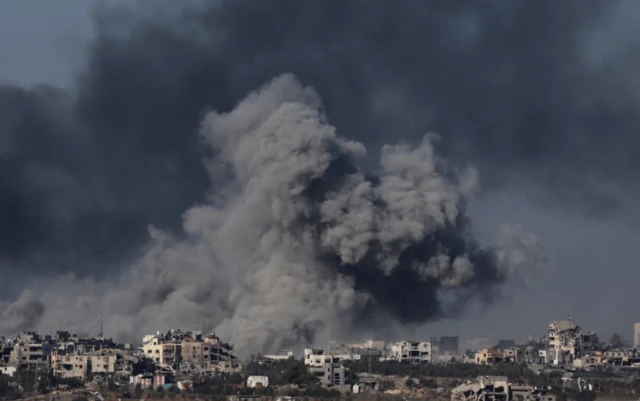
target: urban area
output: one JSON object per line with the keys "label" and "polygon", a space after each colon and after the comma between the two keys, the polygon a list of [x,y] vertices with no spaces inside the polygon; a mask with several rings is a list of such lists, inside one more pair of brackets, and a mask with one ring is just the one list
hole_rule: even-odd
{"label": "urban area", "polygon": [[343,397],[369,399],[396,398],[401,399],[535,401],[614,399],[638,399],[640,390],[640,322],[633,325],[633,344],[628,344],[622,335],[615,334],[605,342],[593,331],[585,330],[570,318],[550,321],[546,335],[521,342],[502,340],[493,345],[483,338],[461,342],[458,337],[442,337],[419,341],[390,342],[370,340],[357,344],[330,343],[323,349],[306,349],[299,356],[289,350],[272,355],[255,355],[244,361],[237,357],[237,350],[214,334],[176,329],[144,336],[138,345],[116,343],[100,334],[92,338],[83,338],[63,331],[45,335],[30,331],[13,338],[0,338],[0,400],[33,399],[58,400],[165,399],[210,399],[243,400],[256,399],[295,400],[305,398],[326,399]]}

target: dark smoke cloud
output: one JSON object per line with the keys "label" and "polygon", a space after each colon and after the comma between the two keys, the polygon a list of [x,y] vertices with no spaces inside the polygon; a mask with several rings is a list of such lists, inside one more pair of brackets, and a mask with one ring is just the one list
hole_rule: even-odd
{"label": "dark smoke cloud", "polygon": [[[201,163],[203,157],[219,157],[195,135],[204,109],[229,111],[250,91],[284,72],[291,72],[322,94],[325,113],[343,136],[364,143],[371,152],[364,163],[376,168],[377,150],[399,137],[418,145],[427,131],[442,133],[438,149],[450,159],[478,166],[489,189],[514,180],[543,187],[544,200],[578,205],[588,212],[614,210],[623,202],[620,191],[636,194],[628,185],[637,169],[637,86],[626,85],[637,59],[637,49],[626,46],[600,53],[609,21],[630,3],[576,0],[523,2],[505,1],[331,1],[321,2],[232,0],[228,1],[152,4],[148,1],[133,9],[104,8],[96,10],[97,37],[87,49],[86,65],[74,89],[0,87],[0,269],[3,289],[19,289],[32,273],[53,276],[71,273],[69,280],[116,280],[148,238],[148,223],[166,232],[182,231],[181,213],[213,196],[224,197],[227,192],[225,167]],[[468,223],[457,220],[454,229],[444,226],[436,242],[454,239],[452,252],[482,258],[483,251],[470,240],[459,241]],[[358,263],[341,273],[355,280],[355,286],[383,299],[390,296],[378,277],[357,276]],[[163,292],[149,295],[161,300],[175,289],[170,282],[157,282]],[[354,166],[335,163],[328,177]],[[331,190],[322,181],[313,186],[321,193]],[[420,321],[424,316],[399,316],[406,321]],[[219,308],[228,308],[228,300],[220,296]],[[134,323],[122,321],[122,325],[133,331]],[[407,313],[402,307],[389,313]],[[140,280],[161,280],[143,275]]]}
{"label": "dark smoke cloud", "polygon": [[65,276],[42,290],[38,298],[31,292],[23,293],[18,300],[5,306],[0,328],[7,330],[29,327],[53,328],[64,321],[67,326],[90,331],[90,316],[103,311],[118,322],[118,333],[131,336],[155,329],[200,324],[234,341],[243,352],[273,350],[286,346],[327,340],[332,336],[347,337],[385,322],[399,330],[453,314],[472,299],[491,301],[499,285],[510,278],[543,266],[546,261],[536,238],[520,227],[504,227],[501,241],[494,250],[480,247],[473,237],[464,210],[478,186],[475,169],[456,169],[435,155],[432,135],[427,135],[416,148],[407,144],[385,145],[380,152],[380,173],[367,174],[358,161],[367,153],[364,144],[339,137],[322,112],[320,99],[313,89],[301,85],[293,75],[283,75],[247,97],[228,113],[209,112],[202,121],[201,135],[217,156],[204,162],[213,184],[226,175],[226,185],[206,202],[190,207],[183,216],[184,239],[150,228],[151,240],[142,257],[113,285]]}

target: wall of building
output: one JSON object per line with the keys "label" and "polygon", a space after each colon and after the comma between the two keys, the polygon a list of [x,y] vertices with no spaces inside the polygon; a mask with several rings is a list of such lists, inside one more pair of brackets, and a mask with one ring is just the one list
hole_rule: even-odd
{"label": "wall of building", "polygon": [[391,344],[390,349],[390,358],[400,361],[419,362],[432,362],[432,347],[430,342],[417,342],[405,341]]}
{"label": "wall of building", "polygon": [[83,380],[86,378],[88,369],[88,357],[83,355],[56,355],[54,354],[51,359],[52,368],[55,376],[63,378],[76,378]]}
{"label": "wall of building", "polygon": [[97,355],[95,356],[88,356],[89,368],[92,374],[107,374],[114,373],[117,359],[116,355]]}

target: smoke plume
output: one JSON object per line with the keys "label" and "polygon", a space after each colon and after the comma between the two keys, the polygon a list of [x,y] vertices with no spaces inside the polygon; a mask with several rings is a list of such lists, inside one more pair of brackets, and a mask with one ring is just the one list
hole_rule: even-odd
{"label": "smoke plume", "polygon": [[[505,230],[505,241],[497,250],[481,248],[472,235],[464,210],[478,186],[476,170],[468,168],[459,171],[438,157],[433,148],[434,135],[428,135],[415,147],[408,144],[386,145],[380,150],[380,167],[375,175],[364,170],[359,161],[366,155],[365,145],[339,136],[323,114],[321,100],[314,90],[304,86],[292,75],[282,75],[251,94],[228,113],[208,112],[202,120],[201,135],[216,156],[204,162],[213,182],[227,183],[211,198],[188,209],[183,215],[184,238],[150,228],[151,239],[145,253],[114,287],[91,299],[92,285],[61,280],[43,291],[42,300],[29,291],[4,309],[3,328],[42,327],[47,316],[69,315],[67,325],[76,326],[104,309],[119,325],[124,334],[203,322],[246,351],[272,350],[340,335],[344,338],[383,319],[398,325],[415,325],[443,317],[446,310],[458,309],[471,299],[490,300],[498,286],[522,268],[541,266],[545,261],[537,241],[520,229]],[[91,287],[91,292],[77,294],[84,287]]]}
{"label": "smoke plume", "polygon": [[[458,315],[471,299],[495,302],[497,285],[530,261],[539,259],[536,242],[519,227],[508,227],[494,249],[484,249],[474,240],[464,209],[476,189],[479,172],[486,191],[517,185],[551,207],[564,207],[593,219],[637,206],[638,105],[636,19],[640,9],[635,1],[548,0],[517,2],[508,0],[406,1],[363,0],[308,2],[293,0],[187,0],[179,2],[140,2],[127,8],[103,7],[95,9],[96,32],[72,88],[0,86],[0,319],[3,331],[63,326],[88,332],[99,311],[109,316],[108,326],[123,334],[157,329],[156,324],[217,327],[240,343],[255,335],[261,347],[277,346],[273,332],[284,330],[283,341],[300,341],[349,327],[376,327],[376,319],[390,318],[404,328],[445,315]],[[287,71],[319,92],[303,89],[290,77],[282,77],[238,104],[249,92]],[[277,141],[288,126],[292,140]],[[255,139],[272,130],[270,139]],[[479,169],[458,169],[468,163]]]}

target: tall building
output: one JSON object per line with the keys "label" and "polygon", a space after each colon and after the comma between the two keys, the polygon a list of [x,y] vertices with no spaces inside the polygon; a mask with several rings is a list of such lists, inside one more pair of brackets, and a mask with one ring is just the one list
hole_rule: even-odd
{"label": "tall building", "polygon": [[580,358],[585,350],[589,350],[596,349],[599,343],[597,333],[593,331],[589,332],[585,331],[574,323],[570,317],[569,319],[557,320],[553,321],[549,324],[549,328],[547,340],[548,344],[548,350],[553,353],[552,356],[555,365],[565,363],[570,363],[577,358]]}
{"label": "tall building", "polygon": [[640,322],[636,322],[634,325],[634,333],[633,340],[634,348],[640,348]]}

